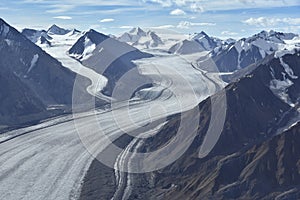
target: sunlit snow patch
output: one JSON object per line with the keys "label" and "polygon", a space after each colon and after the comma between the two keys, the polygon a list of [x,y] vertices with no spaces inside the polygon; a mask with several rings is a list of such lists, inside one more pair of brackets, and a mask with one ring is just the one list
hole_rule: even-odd
{"label": "sunlit snow patch", "polygon": [[38,54],[35,54],[32,59],[31,62],[31,64],[27,72],[27,74],[31,72],[34,67],[35,67],[38,60],[39,56]]}

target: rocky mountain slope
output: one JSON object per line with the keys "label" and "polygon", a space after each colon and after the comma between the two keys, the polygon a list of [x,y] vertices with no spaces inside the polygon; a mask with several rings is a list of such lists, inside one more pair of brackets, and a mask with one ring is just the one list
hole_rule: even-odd
{"label": "rocky mountain slope", "polygon": [[[81,37],[78,40],[70,49],[68,52],[70,56],[80,61],[83,65],[88,67],[94,70],[98,73],[104,75],[109,80],[104,92],[108,95],[111,95],[114,88],[116,84],[124,75],[129,76],[125,79],[130,82],[117,83],[119,87],[124,87],[124,91],[124,92],[129,91],[125,89],[135,85],[135,82],[140,83],[152,81],[141,75],[135,65],[132,61],[143,58],[148,58],[152,56],[151,54],[145,53],[125,43],[121,42],[106,35],[99,33],[94,30],[89,30]],[[118,90],[122,92],[122,89]],[[120,97],[123,95],[119,95]]]}
{"label": "rocky mountain slope", "polygon": [[[0,122],[3,127],[7,126],[11,127],[41,120],[58,114],[62,114],[71,110],[73,86],[76,75],[64,67],[55,59],[50,56],[11,26],[1,19],[0,22],[0,54],[2,58],[0,61],[2,87],[1,92]],[[27,30],[26,33],[30,32],[34,34],[37,33]]]}
{"label": "rocky mountain slope", "polygon": [[204,32],[203,31],[199,33],[195,33],[195,34],[190,36],[190,39],[186,39],[176,44],[169,49],[169,52],[173,54],[189,54],[198,53],[204,51],[208,51],[212,50],[218,46],[220,46],[222,43],[223,42],[219,39],[212,37],[209,36]]}
{"label": "rocky mountain slope", "polygon": [[211,53],[211,57],[214,61],[221,72],[232,72],[246,67],[258,61],[262,60],[262,59],[278,50],[282,46],[286,44],[286,40],[291,40],[298,35],[291,33],[285,33],[273,31],[263,31],[248,38],[243,38],[239,40],[234,43],[226,44],[221,45],[215,48]]}
{"label": "rocky mountain slope", "polygon": [[[300,123],[294,123],[299,121],[299,109],[300,85],[299,81],[300,71],[300,55],[299,50],[293,50],[270,55],[255,65],[254,70],[245,76],[230,84],[225,88],[227,99],[227,110],[226,119],[223,130],[215,146],[207,156],[199,157],[199,153],[207,135],[209,121],[218,119],[211,119],[211,100],[220,99],[223,93],[218,93],[204,101],[191,111],[170,117],[168,123],[154,136],[148,139],[140,139],[143,143],[134,151],[145,152],[151,152],[162,147],[176,137],[180,121],[185,118],[193,119],[195,113],[201,113],[200,121],[193,121],[189,123],[199,123],[199,128],[195,130],[197,135],[190,147],[181,157],[172,164],[160,170],[144,174],[127,174],[127,185],[122,186],[125,192],[126,188],[130,188],[130,192],[126,191],[126,195],[131,199],[269,199],[298,199],[300,194],[299,185],[300,152],[297,147],[299,140]],[[121,190],[114,181],[106,182],[106,187],[99,189],[91,187],[92,183],[102,184],[103,176],[108,180],[114,179],[114,171],[107,168],[95,160],[86,177],[82,193],[82,199],[88,199],[96,194],[100,197],[110,198],[116,189]],[[117,141],[120,146],[126,145],[129,138],[125,137]],[[274,90],[274,82],[279,86],[285,85],[283,90]],[[173,149],[168,157],[177,151]],[[185,133],[187,138],[193,133]]]}
{"label": "rocky mountain slope", "polygon": [[[200,129],[197,137],[187,152],[173,164],[159,172],[150,175],[155,177],[155,186],[147,194],[157,199],[268,199],[277,197],[279,199],[297,199],[299,195],[299,170],[300,152],[296,150],[296,144],[299,139],[299,124],[292,126],[295,120],[299,120],[298,104],[300,95],[299,71],[300,57],[299,51],[292,54],[287,54],[280,58],[268,57],[262,62],[258,64],[254,71],[226,88],[227,98],[227,116],[223,131],[213,151],[206,157],[201,159],[197,158],[207,128],[210,106],[209,100],[199,104],[200,113],[205,113],[203,118],[200,122]],[[291,79],[292,84],[284,89],[286,96],[291,99],[292,105],[280,96],[272,87],[274,80],[285,81],[284,77]],[[165,131],[157,141],[161,141],[163,136],[171,134]]]}
{"label": "rocky mountain slope", "polygon": [[158,47],[162,45],[164,45],[164,43],[160,37],[153,31],[150,31],[146,32],[139,27],[138,28],[134,28],[128,32],[127,32],[123,34],[119,37],[117,39],[122,42],[125,42],[133,46],[141,49],[145,48],[145,49]]}

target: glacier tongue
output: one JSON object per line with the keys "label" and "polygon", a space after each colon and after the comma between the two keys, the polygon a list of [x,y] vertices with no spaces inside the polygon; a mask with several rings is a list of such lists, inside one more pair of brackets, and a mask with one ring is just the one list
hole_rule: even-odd
{"label": "glacier tongue", "polygon": [[[97,73],[93,70],[84,66],[80,62],[68,56],[67,52],[72,45],[76,42],[81,35],[79,31],[78,33],[75,33],[63,35],[51,35],[52,39],[51,41],[53,45],[51,47],[43,45],[39,46],[44,49],[44,50],[63,64],[67,68],[68,68],[76,73],[85,77],[91,80],[92,84],[86,89],[91,95],[96,96],[102,99],[108,100],[109,98],[105,96],[100,94],[100,93],[104,88],[108,82],[107,78],[102,75]],[[88,57],[94,49],[95,45],[88,38],[85,42],[85,49],[84,53],[85,57],[83,58],[87,59]]]}

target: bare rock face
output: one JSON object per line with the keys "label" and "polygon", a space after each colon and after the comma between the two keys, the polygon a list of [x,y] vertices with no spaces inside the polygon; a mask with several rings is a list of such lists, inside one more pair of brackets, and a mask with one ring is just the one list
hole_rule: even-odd
{"label": "bare rock face", "polygon": [[1,19],[0,22],[0,54],[2,59],[0,61],[1,75],[0,75],[2,86],[0,97],[1,104],[0,111],[0,122],[1,126],[17,126],[38,121],[45,118],[70,111],[72,100],[73,87],[76,75],[74,73],[62,66],[60,62],[53,58],[8,24]]}

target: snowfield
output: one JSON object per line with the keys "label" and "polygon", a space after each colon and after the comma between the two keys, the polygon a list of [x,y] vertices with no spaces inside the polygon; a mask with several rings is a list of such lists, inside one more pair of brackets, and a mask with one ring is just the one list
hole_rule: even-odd
{"label": "snowfield", "polygon": [[[99,98],[109,100],[110,98],[98,93],[103,90],[106,85],[108,81],[107,78],[91,69],[84,66],[79,62],[68,55],[67,52],[78,39],[82,35],[79,33],[75,33],[75,35],[71,32],[65,35],[51,35],[52,38],[51,43],[51,47],[42,44],[39,46],[49,54],[55,58],[62,63],[62,65],[79,74],[91,80],[92,84],[86,89],[90,94],[94,96],[98,96]],[[87,40],[89,52],[85,52],[87,57],[93,49],[93,45],[89,44]]]}
{"label": "snowfield", "polygon": [[[280,61],[281,66],[284,68],[283,79],[281,80],[276,79],[274,75],[274,71],[270,71],[273,78],[270,83],[270,88],[275,95],[283,101],[293,107],[295,106],[295,104],[291,102],[290,98],[287,92],[288,88],[292,86],[294,84],[294,80],[299,78],[297,77],[299,76],[295,76],[293,71],[288,64],[284,62],[283,57],[284,55],[289,54],[293,54],[300,50],[300,37],[296,37],[291,40],[285,40],[285,44],[280,46],[280,48],[275,52],[274,57],[279,59]],[[291,79],[287,78],[290,77]]]}
{"label": "snowfield", "polygon": [[30,132],[0,144],[0,172],[1,176],[0,183],[0,199],[12,199],[16,200],[21,199],[25,200],[40,199],[55,199],[59,200],[72,199],[77,199],[78,192],[80,187],[80,182],[93,158],[85,149],[76,133],[75,127],[72,121],[63,123],[35,131]]}
{"label": "snowfield", "polygon": [[[28,200],[35,199],[53,199],[58,200],[77,199],[80,194],[81,182],[94,157],[90,154],[97,155],[112,143],[102,136],[106,135],[112,142],[125,133],[135,132],[136,138],[154,135],[166,121],[167,116],[192,109],[209,96],[224,87],[224,83],[215,75],[210,75],[198,69],[194,65],[196,56],[179,56],[160,53],[154,57],[135,61],[141,73],[152,78],[155,84],[152,88],[142,90],[130,102],[116,102],[113,106],[113,110],[97,111],[54,119],[39,125],[6,133],[0,141],[0,199]],[[52,47],[43,47],[47,52],[56,58],[71,70],[91,79],[93,82],[88,91],[95,95],[95,91],[100,91],[106,85],[107,79],[82,65],[68,56],[66,52],[75,41],[78,36],[52,35]],[[124,168],[130,173],[137,169],[131,161],[133,155],[126,151],[135,151],[141,144],[140,140],[134,139],[125,150],[112,157],[116,171],[116,177],[118,185],[115,196],[120,196],[125,199],[131,194],[131,175],[125,176],[123,172],[117,171]],[[147,126],[157,120],[162,120],[159,124]],[[126,160],[130,161],[127,167],[123,165]]]}

